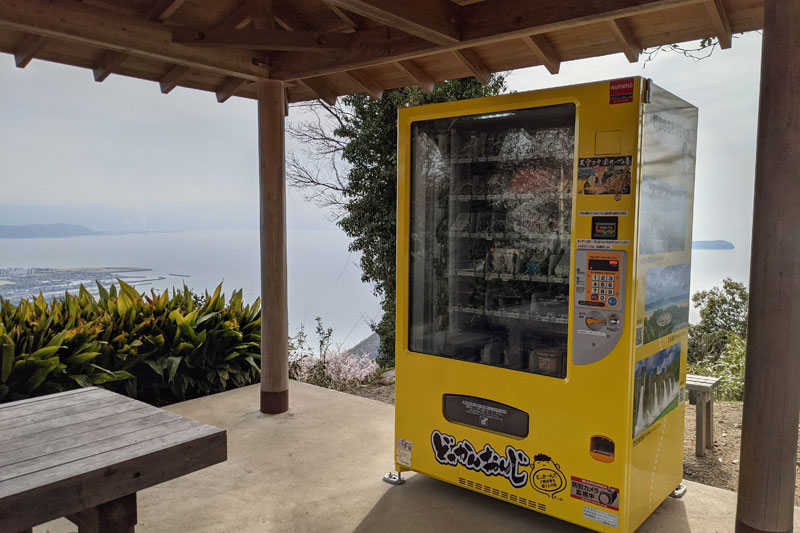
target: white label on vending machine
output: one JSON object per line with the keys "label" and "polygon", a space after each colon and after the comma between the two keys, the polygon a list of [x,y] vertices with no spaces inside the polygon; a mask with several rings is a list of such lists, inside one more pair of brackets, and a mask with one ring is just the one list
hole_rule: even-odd
{"label": "white label on vending machine", "polygon": [[401,438],[397,438],[396,461],[397,463],[410,468],[412,465],[412,454],[413,446],[412,442]]}
{"label": "white label on vending machine", "polygon": [[618,518],[616,515],[585,505],[583,509],[583,514],[584,518],[609,526],[614,527],[618,527]]}

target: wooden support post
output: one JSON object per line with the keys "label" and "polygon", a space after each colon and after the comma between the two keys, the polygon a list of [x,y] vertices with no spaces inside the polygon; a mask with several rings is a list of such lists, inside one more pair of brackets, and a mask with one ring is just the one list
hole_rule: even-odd
{"label": "wooden support post", "polygon": [[267,80],[257,82],[258,114],[258,133],[260,193],[261,304],[262,308],[261,339],[262,368],[260,409],[262,413],[275,414],[282,413],[288,410],[288,320],[286,222],[285,143],[284,135],[285,85],[283,81]]}
{"label": "wooden support post", "polygon": [[705,457],[707,423],[706,419],[707,411],[707,393],[703,392],[698,392],[696,398],[696,457]]}
{"label": "wooden support post", "polygon": [[137,516],[136,492],[85,510],[67,517],[72,522],[78,526],[80,533],[134,533]]}
{"label": "wooden support post", "polygon": [[797,385],[800,368],[800,244],[797,233],[800,222],[800,144],[797,139],[797,127],[800,122],[800,18],[800,1],[764,0],[764,16],[751,261],[749,315],[741,453],[736,529],[738,533],[763,532],[790,532],[793,528],[795,481],[800,403],[800,389]]}

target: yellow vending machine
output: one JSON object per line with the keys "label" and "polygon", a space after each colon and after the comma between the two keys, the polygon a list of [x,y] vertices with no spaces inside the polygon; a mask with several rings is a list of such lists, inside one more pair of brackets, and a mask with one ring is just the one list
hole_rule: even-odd
{"label": "yellow vending machine", "polygon": [[629,78],[568,87],[403,109],[399,113],[396,365],[396,469],[414,471],[598,531],[633,531],[682,481],[685,386],[697,108],[643,78]]}

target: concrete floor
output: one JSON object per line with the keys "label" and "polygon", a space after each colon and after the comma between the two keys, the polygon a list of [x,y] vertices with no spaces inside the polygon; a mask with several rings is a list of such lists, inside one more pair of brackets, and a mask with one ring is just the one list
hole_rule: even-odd
{"label": "concrete floor", "polygon": [[[396,488],[381,482],[382,475],[393,468],[393,406],[292,381],[290,388],[290,412],[273,417],[259,414],[259,386],[253,386],[169,406],[169,410],[228,430],[228,461],[138,493],[139,532],[200,533],[289,531],[294,532],[419,532],[440,531],[479,532],[577,532],[585,529],[420,475],[409,475],[407,483]],[[638,530],[645,532],[733,532],[736,498],[735,493],[686,481],[689,490],[683,500],[668,499]],[[78,528],[63,518],[34,528],[35,533],[76,532]]]}

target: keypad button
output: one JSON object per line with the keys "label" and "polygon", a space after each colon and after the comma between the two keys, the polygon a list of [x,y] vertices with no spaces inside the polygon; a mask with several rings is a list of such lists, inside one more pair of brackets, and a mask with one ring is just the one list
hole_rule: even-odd
{"label": "keypad button", "polygon": [[592,287],[597,287],[599,286],[597,281],[593,281],[592,283]]}
{"label": "keypad button", "polygon": [[598,295],[596,294],[592,294],[591,296],[591,300],[598,300]]}
{"label": "keypad button", "polygon": [[598,275],[592,275],[592,280],[598,280]]}
{"label": "keypad button", "polygon": [[600,295],[599,299],[601,300],[599,301],[605,301],[606,297],[604,295]]}

